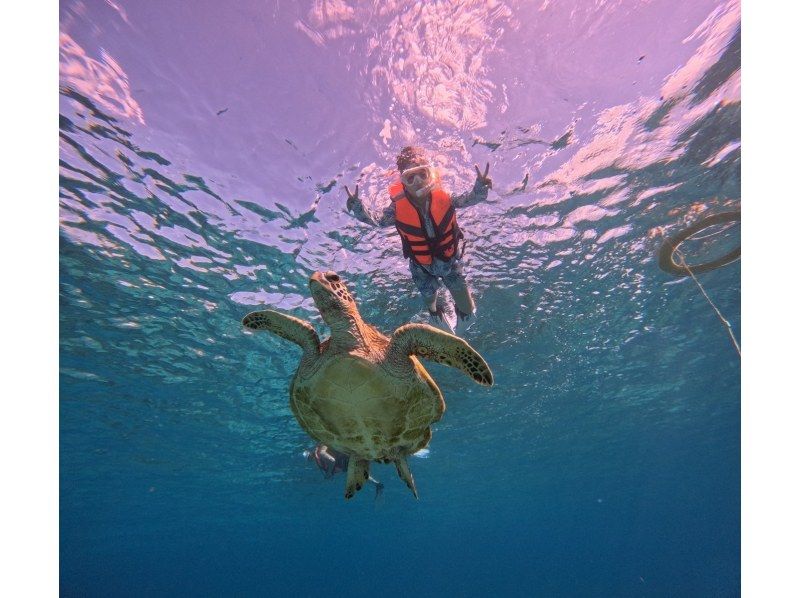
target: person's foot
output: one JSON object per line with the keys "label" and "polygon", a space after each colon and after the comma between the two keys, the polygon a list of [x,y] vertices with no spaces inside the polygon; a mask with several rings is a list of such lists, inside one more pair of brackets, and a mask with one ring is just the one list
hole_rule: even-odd
{"label": "person's foot", "polygon": [[455,310],[457,318],[456,331],[459,335],[465,331],[471,326],[475,319],[475,312],[466,313],[459,310],[457,306],[455,306]]}
{"label": "person's foot", "polygon": [[437,305],[437,309],[432,311],[429,307],[429,315],[431,320],[431,324],[439,328],[444,331],[452,334],[453,332],[450,322],[453,319],[452,314],[448,314],[445,308],[441,305]]}
{"label": "person's foot", "polygon": [[428,308],[429,314],[431,319],[437,323],[441,323],[444,322],[445,314],[443,310],[439,305],[434,309]]}

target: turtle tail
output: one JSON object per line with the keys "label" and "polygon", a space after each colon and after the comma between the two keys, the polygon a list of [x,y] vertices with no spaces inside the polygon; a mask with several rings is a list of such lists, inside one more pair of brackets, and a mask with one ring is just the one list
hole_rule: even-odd
{"label": "turtle tail", "polygon": [[394,460],[394,461],[399,477],[403,480],[418,500],[418,495],[413,477],[413,476],[404,456]]}

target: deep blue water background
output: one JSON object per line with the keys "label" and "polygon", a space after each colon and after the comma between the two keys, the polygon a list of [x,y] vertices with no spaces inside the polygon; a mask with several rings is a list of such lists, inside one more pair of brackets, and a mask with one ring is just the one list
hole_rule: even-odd
{"label": "deep blue water background", "polygon": [[[493,88],[476,77],[432,113],[424,102],[392,108],[352,54],[349,14],[283,6],[272,11],[265,36],[284,45],[284,53],[253,49],[247,59],[263,68],[263,81],[251,77],[226,99],[209,73],[236,78],[223,56],[250,43],[248,3],[220,23],[212,5],[167,4],[159,13],[142,7],[92,3],[62,5],[60,325],[60,581],[65,596],[220,595],[363,596],[367,595],[728,596],[740,593],[740,361],[719,320],[690,279],[676,279],[658,269],[655,253],[664,237],[703,215],[739,207],[738,4],[732,3],[617,5],[552,14],[554,36],[539,36],[542,19],[526,21],[526,3],[508,3],[476,20],[520,59],[509,67],[501,55],[486,58]],[[271,305],[309,320],[327,334],[307,294],[307,277],[316,269],[336,269],[354,290],[364,318],[387,333],[422,314],[394,233],[358,224],[344,212],[342,186],[360,179],[372,206],[381,206],[382,169],[406,141],[425,144],[450,168],[448,184],[458,191],[471,184],[471,163],[490,161],[496,185],[488,202],[458,214],[471,239],[467,273],[475,291],[480,317],[465,337],[492,365],[496,386],[482,389],[454,370],[426,363],[445,395],[448,410],[435,429],[428,457],[410,460],[420,494],[417,502],[387,465],[372,471],[387,487],[377,503],[370,488],[345,502],[341,475],[330,481],[301,457],[312,444],[290,414],[287,389],[300,353],[295,346],[267,335],[244,334],[239,319],[257,306]],[[622,31],[653,46],[631,48],[625,88],[605,84],[595,39]],[[699,278],[736,333],[740,330],[740,265],[736,263]],[[369,68],[393,64],[380,50],[402,9],[391,3],[387,11],[359,21],[365,38],[377,40],[363,59]],[[738,226],[685,246],[693,264],[738,242]],[[588,78],[556,51],[566,35],[570,52],[587,51]],[[219,60],[184,62],[198,37]],[[385,117],[399,126],[388,141],[377,134]],[[530,135],[555,140],[570,131],[564,144],[532,143]],[[324,46],[304,36],[299,22],[317,32]],[[594,102],[561,100],[584,91]],[[528,101],[525,91],[558,88]],[[219,38],[201,35],[215,21]]]}

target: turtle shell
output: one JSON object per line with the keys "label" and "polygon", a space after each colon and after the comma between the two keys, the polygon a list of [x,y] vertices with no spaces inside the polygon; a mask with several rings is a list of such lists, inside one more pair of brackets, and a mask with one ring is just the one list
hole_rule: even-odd
{"label": "turtle shell", "polygon": [[303,429],[316,440],[346,454],[364,459],[383,461],[411,454],[427,446],[431,436],[430,425],[440,419],[446,407],[440,390],[422,365],[414,357],[410,357],[414,366],[403,378],[382,367],[382,357],[357,351],[337,355],[326,346],[313,364],[301,363],[290,389],[290,403],[293,413]]}

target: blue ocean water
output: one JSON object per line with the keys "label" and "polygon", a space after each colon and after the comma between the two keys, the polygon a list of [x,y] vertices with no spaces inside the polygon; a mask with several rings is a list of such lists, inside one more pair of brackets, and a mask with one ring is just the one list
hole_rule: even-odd
{"label": "blue ocean water", "polygon": [[[555,7],[544,1],[364,5],[341,2],[281,6],[164,3],[156,12],[140,3],[87,2],[62,4],[60,116],[60,584],[64,596],[220,595],[315,596],[730,596],[740,588],[740,360],[717,316],[691,278],[676,278],[659,269],[656,253],[665,238],[705,215],[740,208],[739,3],[577,3]],[[496,385],[482,388],[455,370],[426,362],[446,398],[447,412],[434,429],[429,455],[409,460],[421,498],[416,501],[389,465],[372,466],[386,489],[377,501],[370,487],[345,502],[343,475],[328,480],[301,455],[314,444],[292,417],[286,392],[301,352],[278,337],[245,334],[239,321],[248,312],[268,305],[313,322],[323,338],[328,333],[308,295],[308,278],[315,270],[337,270],[356,296],[363,318],[385,332],[425,317],[393,229],[376,229],[357,221],[344,210],[344,186],[359,182],[371,208],[385,206],[386,173],[400,147],[412,142],[429,147],[456,192],[474,181],[473,163],[490,163],[495,186],[486,202],[458,212],[469,239],[466,270],[478,304],[478,319],[464,336],[492,366]],[[697,277],[738,336],[740,328],[740,267],[738,262]],[[739,242],[739,227],[719,227],[682,246],[690,264],[724,253]]]}

